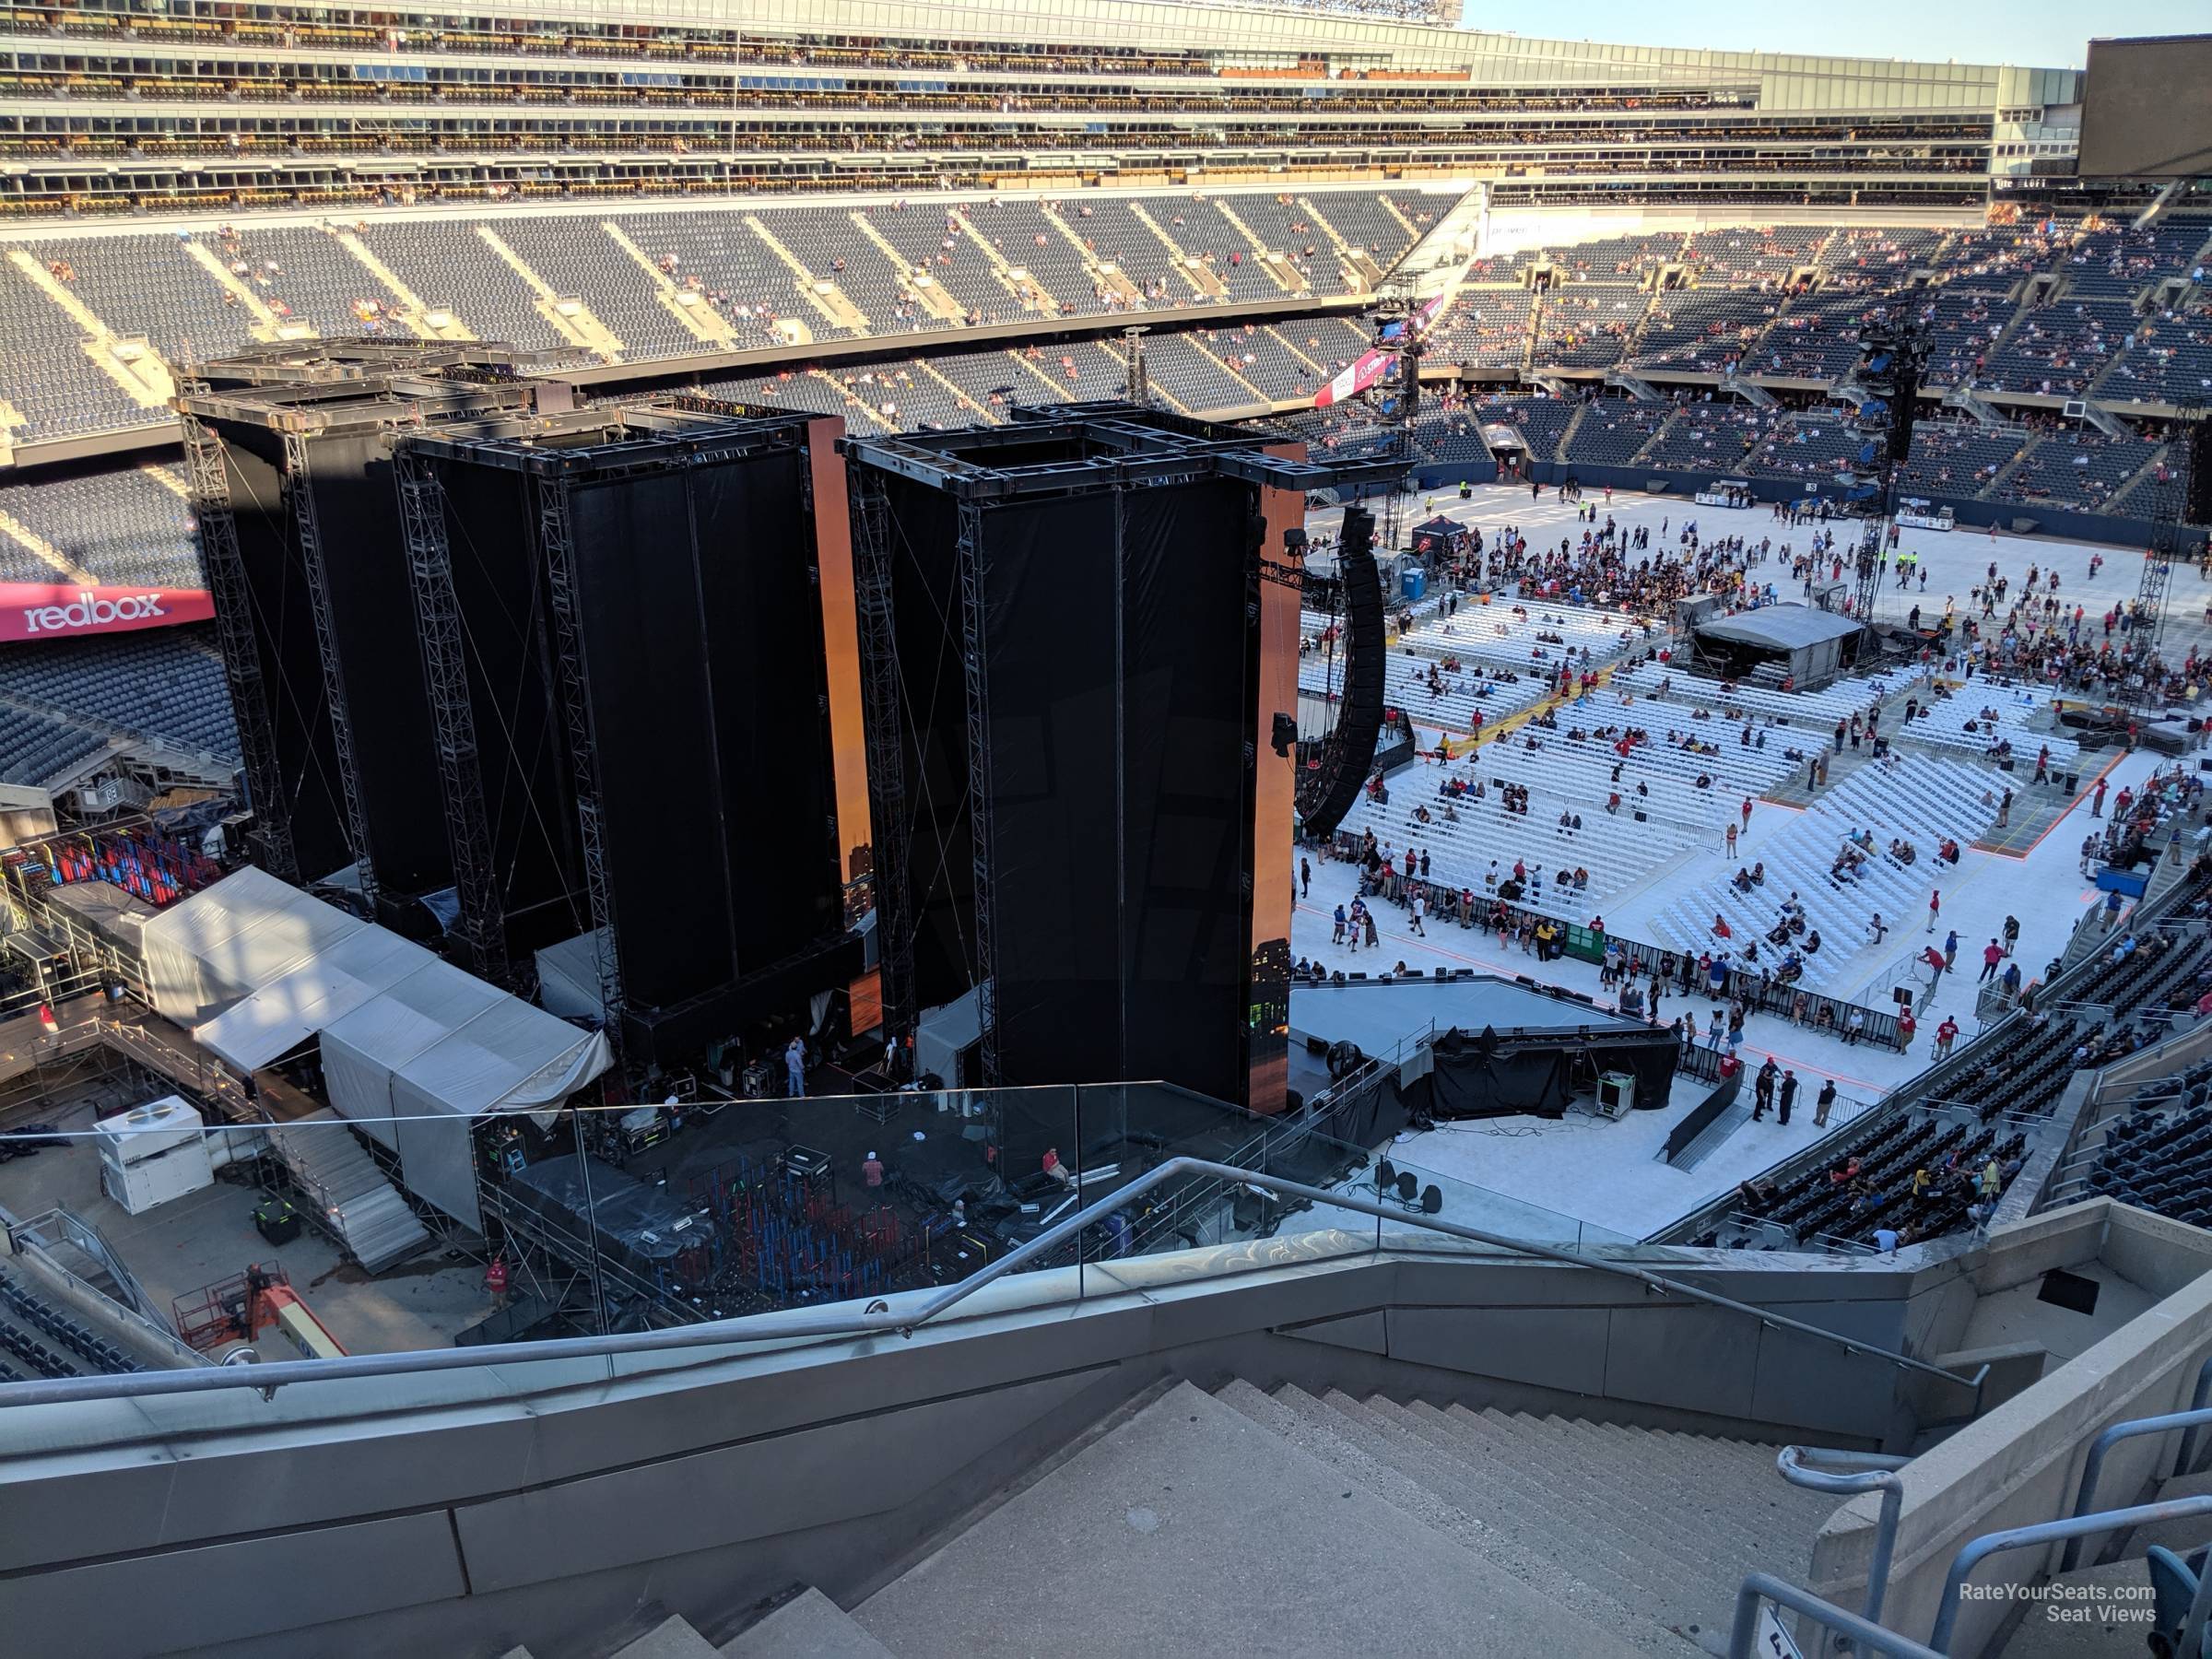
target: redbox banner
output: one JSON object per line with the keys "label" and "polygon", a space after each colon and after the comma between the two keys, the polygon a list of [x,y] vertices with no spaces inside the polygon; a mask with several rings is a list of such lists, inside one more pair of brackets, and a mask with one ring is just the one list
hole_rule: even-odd
{"label": "redbox banner", "polygon": [[150,588],[0,582],[0,641],[37,641],[211,620],[215,615],[211,596],[206,591]]}

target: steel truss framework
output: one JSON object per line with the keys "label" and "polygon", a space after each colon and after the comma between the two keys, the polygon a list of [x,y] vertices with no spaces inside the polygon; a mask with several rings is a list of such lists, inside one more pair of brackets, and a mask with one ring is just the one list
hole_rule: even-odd
{"label": "steel truss framework", "polygon": [[428,695],[436,739],[441,794],[460,911],[457,932],[473,972],[492,982],[512,984],[505,941],[505,919],[493,864],[475,720],[444,519],[434,473],[403,445],[394,461]]}
{"label": "steel truss framework", "polygon": [[280,878],[297,883],[300,874],[267,697],[251,611],[252,594],[239,542],[221,441],[204,421],[186,409],[179,414],[191,495],[217,618],[218,637],[231,693],[243,764],[253,797],[255,832],[266,868]]}
{"label": "steel truss framework", "polygon": [[[986,514],[992,507],[1021,500],[1108,494],[1224,477],[1302,491],[1394,480],[1404,469],[1392,456],[1328,465],[1266,454],[1262,436],[1116,401],[1041,409],[1018,408],[1006,426],[897,438],[849,434],[841,441],[849,468],[877,887],[882,993],[888,1029],[898,1030],[915,1015],[908,846],[895,827],[908,823],[896,633],[891,606],[891,527],[883,477],[897,476],[944,492],[957,502],[956,558],[969,763],[967,803],[975,875],[973,970],[978,1000],[980,1082],[1001,1081],[996,1022],[990,701],[988,677]],[[1261,580],[1298,580],[1296,568],[1272,559],[1254,535],[1246,554],[1254,602]],[[1069,458],[994,466],[994,454],[1055,442],[1081,452]]]}
{"label": "steel truss framework", "polygon": [[906,797],[896,634],[892,618],[890,529],[882,474],[865,465],[849,468],[848,486],[851,506],[867,778],[873,830],[872,852],[877,907],[879,983],[887,1032],[911,1031],[916,1015],[912,929],[890,930],[882,925],[890,917],[908,918],[911,846],[896,827],[905,824]]}
{"label": "steel truss framework", "polygon": [[346,839],[354,860],[359,889],[372,914],[378,899],[378,887],[359,774],[349,704],[337,647],[319,516],[310,475],[309,448],[304,435],[289,430],[282,438],[285,461],[284,489],[299,541],[340,783]]}
{"label": "steel truss framework", "polygon": [[[529,479],[536,554],[544,572],[557,661],[558,689],[577,814],[578,842],[593,932],[594,959],[606,1036],[621,1066],[628,1005],[606,835],[590,665],[584,643],[574,542],[572,490],[587,481],[594,488],[805,447],[809,415],[766,411],[700,398],[684,400],[684,407],[574,412],[515,423],[500,430],[455,435],[429,432],[407,446],[417,460],[482,465],[523,474]],[[585,438],[570,447],[549,448],[544,441],[552,436]]]}
{"label": "steel truss framework", "polygon": [[605,849],[603,805],[598,783],[597,742],[575,578],[571,488],[565,476],[538,480],[535,514],[539,547],[547,578],[548,610],[554,623],[559,682],[578,818],[579,842],[594,933],[594,956],[606,1037],[618,1066],[621,1063],[627,1000],[623,986],[612,884]]}

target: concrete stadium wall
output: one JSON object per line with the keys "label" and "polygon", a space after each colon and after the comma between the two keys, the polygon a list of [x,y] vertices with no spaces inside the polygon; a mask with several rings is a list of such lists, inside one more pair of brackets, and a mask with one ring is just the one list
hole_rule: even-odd
{"label": "concrete stadium wall", "polygon": [[[2028,1282],[2051,1269],[2100,1261],[2162,1299],[2157,1306],[1921,1455],[1903,1473],[1905,1498],[1883,1622],[1924,1641],[1930,1633],[1948,1566],[1960,1546],[1986,1533],[2057,1519],[2072,1512],[2089,1441],[2112,1423],[2187,1408],[2198,1370],[2212,1346],[2212,1234],[2100,1199],[2055,1210],[1993,1234],[1991,1250],[1975,1265],[1974,1289],[1984,1295]],[[1879,1506],[1871,1494],[1842,1507],[1818,1535],[1807,1588],[1854,1609],[1863,1597]],[[2097,1498],[2100,1509],[2130,1505],[2172,1464],[2176,1437],[2157,1435],[2121,1443],[2107,1461]],[[1966,1657],[1986,1653],[2021,1603],[1998,1598],[1965,1603],[1950,1652]],[[1985,1563],[1973,1577],[1978,1585],[2030,1584],[2056,1567],[2056,1547],[2005,1553]]]}
{"label": "concrete stadium wall", "polygon": [[[1562,1265],[1470,1254],[1373,1255],[1373,1236],[1327,1232],[1080,1269],[1087,1300],[1072,1302],[1078,1270],[1018,1277],[979,1291],[960,1315],[903,1337],[685,1351],[622,1361],[524,1362],[488,1371],[293,1386],[266,1403],[252,1391],[16,1409],[0,1415],[13,1453],[0,1469],[0,1625],[25,1653],[284,1655],[418,1650],[465,1659],[525,1641],[540,1659],[579,1655],[639,1608],[658,1603],[714,1635],[796,1580],[849,1601],[896,1575],[944,1524],[1161,1377],[1372,1390],[1783,1441],[1898,1446],[1917,1429],[1901,1372],[1888,1361]],[[1675,1251],[1665,1261],[1706,1288],[1883,1347],[1949,1325],[1971,1263],[1907,1270],[1881,1262]]]}

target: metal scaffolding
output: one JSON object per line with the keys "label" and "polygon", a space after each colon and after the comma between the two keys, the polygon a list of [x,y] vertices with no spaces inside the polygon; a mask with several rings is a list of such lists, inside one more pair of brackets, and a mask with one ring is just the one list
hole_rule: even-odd
{"label": "metal scaffolding", "polygon": [[856,611],[859,624],[864,724],[873,838],[871,852],[877,902],[880,994],[887,1032],[909,1032],[916,1017],[911,912],[908,907],[911,842],[907,825],[899,669],[892,611],[888,513],[882,474],[865,467],[848,468],[853,540]]}
{"label": "metal scaffolding", "polygon": [[345,833],[355,865],[360,893],[373,914],[379,893],[358,771],[349,704],[336,643],[318,512],[310,478],[308,442],[302,433],[288,431],[282,438],[285,464],[284,488],[298,537],[340,782]]}
{"label": "metal scaffolding", "polygon": [[238,537],[222,444],[203,420],[185,411],[179,415],[191,495],[241,746],[255,816],[255,831],[265,869],[281,878],[297,883],[300,874],[251,607],[252,596]]}
{"label": "metal scaffolding", "polygon": [[512,985],[505,937],[505,921],[492,859],[477,735],[448,542],[434,473],[403,447],[394,458],[427,689],[437,746],[441,787],[460,912],[456,935],[465,950],[471,971],[489,982]]}
{"label": "metal scaffolding", "polygon": [[623,1024],[627,1005],[620,966],[613,890],[606,855],[595,734],[575,584],[570,486],[565,479],[556,477],[538,480],[538,530],[547,582],[548,608],[555,624],[562,704],[568,735],[580,835],[580,847],[590,906],[594,959],[606,1037],[619,1068],[623,1047]]}
{"label": "metal scaffolding", "polygon": [[970,821],[974,876],[975,982],[978,1003],[980,1083],[991,1087],[1002,1081],[995,1016],[994,867],[993,864],[992,748],[987,669],[986,591],[988,570],[984,553],[983,508],[972,500],[962,500],[959,509],[956,556],[960,586],[969,772],[967,808]]}

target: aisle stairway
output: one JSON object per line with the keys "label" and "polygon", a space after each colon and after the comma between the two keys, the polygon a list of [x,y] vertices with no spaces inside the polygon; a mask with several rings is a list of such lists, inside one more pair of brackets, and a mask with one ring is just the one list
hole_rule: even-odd
{"label": "aisle stairway", "polygon": [[1489,1655],[1555,1653],[1594,1659],[1721,1653],[1738,1582],[1755,1567],[1801,1579],[1815,1534],[1837,1503],[1783,1482],[1771,1446],[1689,1434],[1278,1387],[1267,1393],[1240,1379],[1210,1394],[1184,1382],[1169,1385],[1110,1419],[1076,1448],[963,1524],[848,1615],[814,1589],[783,1601],[716,1648],[677,1618],[616,1650],[620,1659],[908,1659],[1157,1652],[1292,1654],[1378,1651]]}

